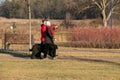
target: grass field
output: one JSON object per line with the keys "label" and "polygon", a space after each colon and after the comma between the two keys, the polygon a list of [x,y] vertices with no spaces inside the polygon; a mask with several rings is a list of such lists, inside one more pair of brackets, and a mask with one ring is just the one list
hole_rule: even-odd
{"label": "grass field", "polygon": [[58,58],[54,60],[46,59],[41,60],[37,59],[33,60],[29,59],[29,55],[28,53],[18,52],[1,51],[0,54],[0,58],[3,58],[1,59],[0,60],[0,80],[120,80],[120,51],[119,49],[115,50],[103,49],[88,49],[70,48],[59,48],[58,52],[57,50]]}

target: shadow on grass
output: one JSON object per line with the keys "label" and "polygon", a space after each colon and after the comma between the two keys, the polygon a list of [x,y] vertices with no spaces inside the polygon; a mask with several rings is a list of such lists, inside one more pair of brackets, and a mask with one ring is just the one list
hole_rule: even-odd
{"label": "shadow on grass", "polygon": [[29,58],[30,57],[30,53],[29,55],[27,51],[26,53],[24,52],[12,51],[0,50],[0,53],[5,54],[6,54],[10,55],[14,57],[25,58]]}
{"label": "shadow on grass", "polygon": [[106,60],[103,58],[104,59],[100,58],[102,59],[97,58],[99,59],[95,58],[97,59],[91,58],[83,58],[70,56],[68,57],[61,57],[57,59],[68,60],[70,60],[83,61],[91,62],[104,63],[110,64],[118,66],[120,66],[120,63],[116,62],[114,62],[111,60]]}
{"label": "shadow on grass", "polygon": [[[63,60],[70,60],[83,61],[91,62],[104,63],[115,65],[120,66],[120,63],[116,62],[113,61],[109,59],[109,60],[102,58],[94,58],[96,59],[92,58],[83,58],[71,56],[64,56],[62,57],[58,57],[58,59]],[[10,51],[0,50],[0,53],[5,54],[11,55],[15,57],[22,58],[30,58],[30,53],[29,55],[27,51],[26,53],[24,52],[25,53],[14,51]]]}

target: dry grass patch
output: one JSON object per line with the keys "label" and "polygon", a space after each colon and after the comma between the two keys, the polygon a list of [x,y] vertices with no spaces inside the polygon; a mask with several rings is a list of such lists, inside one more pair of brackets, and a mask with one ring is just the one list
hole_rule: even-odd
{"label": "dry grass patch", "polygon": [[120,78],[119,76],[120,72],[120,66],[118,65],[111,64],[107,63],[92,62],[82,61],[76,61],[68,60],[70,61],[62,60],[41,60],[43,61],[37,60],[7,60],[3,60],[1,61],[0,62],[0,71],[1,75],[0,76],[1,80],[102,80],[119,80]]}
{"label": "dry grass patch", "polygon": [[[116,57],[120,58],[120,54],[116,53],[111,53],[93,52],[72,52],[72,50],[88,50],[88,49],[70,48],[60,48],[58,49],[63,51],[59,52],[61,51],[58,51],[58,59],[54,60],[46,59],[41,60],[21,59],[1,59],[0,62],[0,80],[119,80],[120,78],[119,73],[120,75],[120,64],[119,60],[110,60],[100,59],[98,58],[102,56],[103,56],[106,58],[116,58]],[[6,53],[5,56],[12,56],[13,54],[19,57],[30,55],[23,52],[12,52],[14,53],[8,52],[10,53]],[[71,59],[62,59],[63,56],[70,57]],[[109,52],[114,51],[120,52],[118,51],[120,50],[112,50]],[[95,57],[99,59],[93,59],[92,59],[90,58]],[[66,50],[68,51],[66,52],[64,52],[63,49]],[[2,53],[1,51],[0,55],[5,53],[6,52]],[[78,59],[72,59],[73,58],[80,58]],[[92,49],[93,51],[98,49]],[[89,50],[91,50],[90,48]],[[3,56],[5,55],[2,55]]]}

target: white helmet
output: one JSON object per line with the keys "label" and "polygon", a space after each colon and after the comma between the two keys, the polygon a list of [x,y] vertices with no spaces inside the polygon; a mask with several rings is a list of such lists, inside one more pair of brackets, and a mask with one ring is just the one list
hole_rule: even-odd
{"label": "white helmet", "polygon": [[50,21],[46,21],[43,23],[47,26],[50,26],[51,25]]}

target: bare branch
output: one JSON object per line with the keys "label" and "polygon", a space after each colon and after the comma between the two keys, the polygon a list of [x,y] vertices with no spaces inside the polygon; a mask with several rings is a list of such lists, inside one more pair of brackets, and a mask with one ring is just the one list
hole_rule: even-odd
{"label": "bare branch", "polygon": [[77,13],[79,13],[86,10],[91,8],[95,6],[87,6],[81,9],[79,9]]}
{"label": "bare branch", "polygon": [[95,4],[96,5],[101,9],[99,10],[102,10],[102,6],[97,2],[94,0],[92,0]]}

